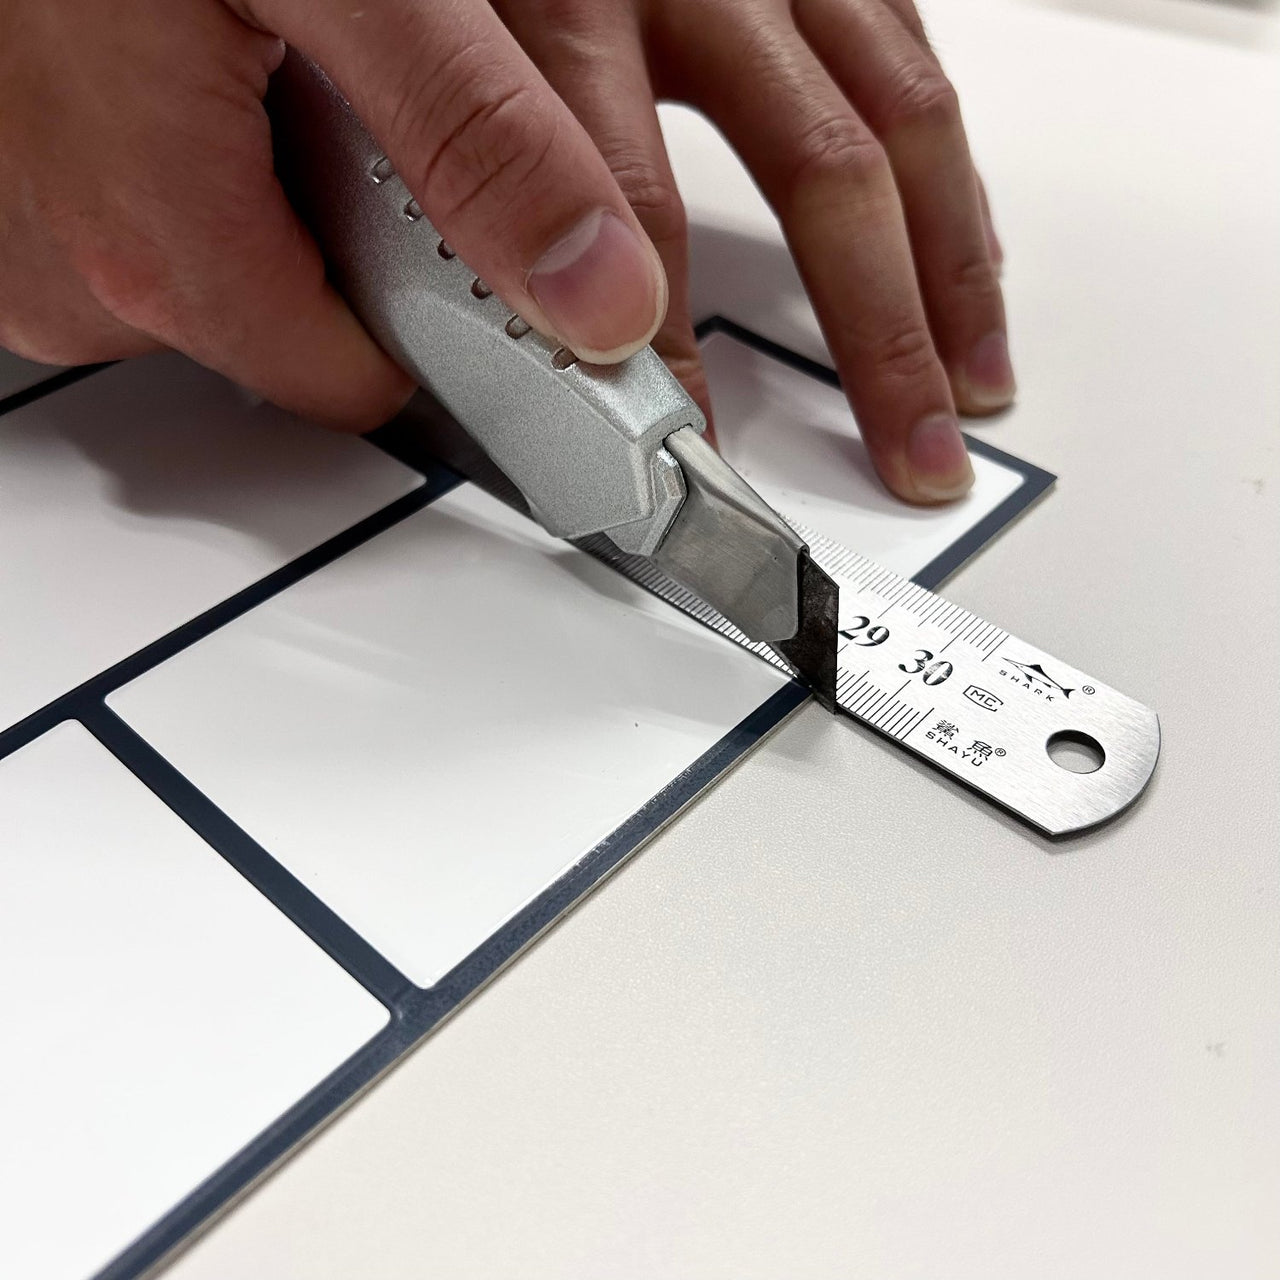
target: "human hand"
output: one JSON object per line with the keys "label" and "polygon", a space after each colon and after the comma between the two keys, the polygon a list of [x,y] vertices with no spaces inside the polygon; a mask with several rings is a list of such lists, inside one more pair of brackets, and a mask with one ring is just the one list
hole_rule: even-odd
{"label": "human hand", "polygon": [[874,463],[889,488],[911,501],[941,501],[966,491],[973,480],[954,412],[989,413],[1010,403],[1014,393],[998,274],[1001,258],[981,184],[974,171],[954,91],[931,50],[912,0],[494,0],[495,6],[548,81],[591,134],[662,257],[670,285],[671,306],[653,343],[705,409],[708,397],[688,308],[686,219],[654,112],[655,98],[680,100],[708,115],[739,153],[781,221]]}
{"label": "human hand", "polygon": [[485,0],[186,0],[5,0],[0,16],[0,344],[31,359],[70,364],[124,357],[161,347],[176,348],[291,410],[338,426],[366,429],[388,418],[411,393],[410,382],[379,349],[325,280],[321,255],[290,207],[273,173],[270,126],[261,101],[288,40],[328,72],[375,134],[439,230],[506,301],[540,329],[563,339],[585,358],[616,361],[648,342],[667,307],[661,262],[591,139],[537,71]]}
{"label": "human hand", "polygon": [[[510,24],[592,131],[589,136],[483,0],[370,0],[366,6],[281,0],[8,0],[0,25],[0,343],[35,359],[72,364],[172,345],[289,408],[340,425],[367,427],[389,415],[410,388],[324,281],[321,259],[275,183],[262,95],[286,38],[328,71],[378,138],[439,230],[514,309],[591,360],[619,360],[653,336],[666,310],[666,276],[603,152],[658,237],[680,294],[660,343],[695,395],[702,395],[684,295],[682,218],[653,114],[653,89],[698,102],[731,134],[783,217],[880,472],[902,496],[928,501],[963,489],[969,473],[950,426],[950,401],[912,276],[911,248],[894,186],[921,191],[924,298],[960,296],[968,307],[928,313],[945,354],[1000,311],[989,258],[974,256],[971,208],[948,216],[928,182],[972,193],[972,169],[959,176],[954,128],[888,112],[896,144],[879,147],[776,4],[762,0],[526,0]],[[851,0],[809,0],[808,12],[846,23]],[[940,131],[953,143],[940,176],[922,173]],[[908,461],[907,438],[924,405],[926,453]],[[920,44],[906,50],[894,29],[882,47],[918,70]],[[765,77],[767,94],[738,94],[742,65]],[[650,89],[643,74],[646,53],[665,76]],[[983,398],[957,374],[965,408]],[[708,23],[725,19],[723,49]],[[574,76],[585,52],[591,73]],[[677,92],[696,77],[699,94]]]}

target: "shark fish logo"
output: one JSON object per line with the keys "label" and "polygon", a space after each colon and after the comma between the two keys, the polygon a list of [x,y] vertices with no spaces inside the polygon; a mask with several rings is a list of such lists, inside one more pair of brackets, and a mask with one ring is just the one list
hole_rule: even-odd
{"label": "shark fish logo", "polygon": [[1005,659],[1006,665],[1016,668],[1022,673],[1023,677],[1033,685],[1038,685],[1048,690],[1057,690],[1065,697],[1069,697],[1074,690],[1063,686],[1049,675],[1039,663],[1026,663]]}

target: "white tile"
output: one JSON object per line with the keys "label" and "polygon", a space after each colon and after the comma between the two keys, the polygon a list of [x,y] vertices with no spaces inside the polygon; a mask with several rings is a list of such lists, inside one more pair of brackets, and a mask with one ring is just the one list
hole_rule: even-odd
{"label": "white tile", "polygon": [[891,496],[876,477],[845,398],[839,390],[766,355],[724,333],[712,333],[701,345],[712,395],[718,441],[724,455],[772,505],[805,524],[907,577],[919,571],[1018,488],[1023,480],[1019,472],[974,454],[975,486],[963,500],[940,507],[912,507]]}
{"label": "white tile", "polygon": [[28,1280],[79,1280],[105,1263],[386,1023],[386,1011],[79,727],[66,722],[0,762],[0,1012],[6,1048],[0,1056],[0,1275]]}
{"label": "white tile", "polygon": [[414,487],[420,478],[363,440],[324,431],[250,399],[229,383],[176,355],[161,355],[121,364],[0,417],[0,690],[1,729]]}
{"label": "white tile", "polygon": [[198,786],[344,918],[418,983],[429,986],[782,685],[781,675],[473,488],[463,488],[340,559],[121,690],[110,703]]}
{"label": "white tile", "polygon": [[[779,687],[780,676],[470,487],[441,500],[113,695],[110,703],[187,776],[416,982],[431,985]],[[917,571],[1019,484],[1016,472],[978,460],[979,493],[956,511],[910,511],[884,497],[860,456],[840,393],[720,335],[706,347],[725,451],[778,505],[908,573]],[[838,448],[841,460],[796,461],[805,451]]]}

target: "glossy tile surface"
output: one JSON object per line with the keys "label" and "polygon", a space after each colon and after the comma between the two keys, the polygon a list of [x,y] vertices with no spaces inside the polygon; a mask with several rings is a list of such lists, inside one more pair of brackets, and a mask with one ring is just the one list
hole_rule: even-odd
{"label": "glossy tile surface", "polygon": [[27,1280],[81,1280],[106,1262],[382,1027],[386,1011],[78,726],[68,721],[0,762],[0,1004],[5,1025],[0,1063],[0,1275]]}
{"label": "glossy tile surface", "polygon": [[255,401],[229,383],[175,355],[158,355],[116,365],[0,417],[0,730],[417,486],[421,478],[359,438],[330,433]]}

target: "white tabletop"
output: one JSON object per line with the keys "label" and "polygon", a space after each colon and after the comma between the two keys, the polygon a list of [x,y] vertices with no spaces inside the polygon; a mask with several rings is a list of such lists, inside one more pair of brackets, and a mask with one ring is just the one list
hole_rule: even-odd
{"label": "white tabletop", "polygon": [[[1006,281],[1022,400],[1007,418],[977,430],[1062,476],[1056,492],[947,585],[952,598],[1156,707],[1163,720],[1165,753],[1148,796],[1121,821],[1083,839],[1052,846],[855,729],[810,706],[171,1266],[172,1280],[462,1276],[579,1277],[1274,1277],[1280,1264],[1280,961],[1277,433],[1280,411],[1280,136],[1276,22],[1269,12],[1174,0],[955,0],[929,17],[961,95],[1008,254]],[[697,302],[813,352],[821,349],[772,224],[714,136],[690,115],[665,118],[697,228]]]}

